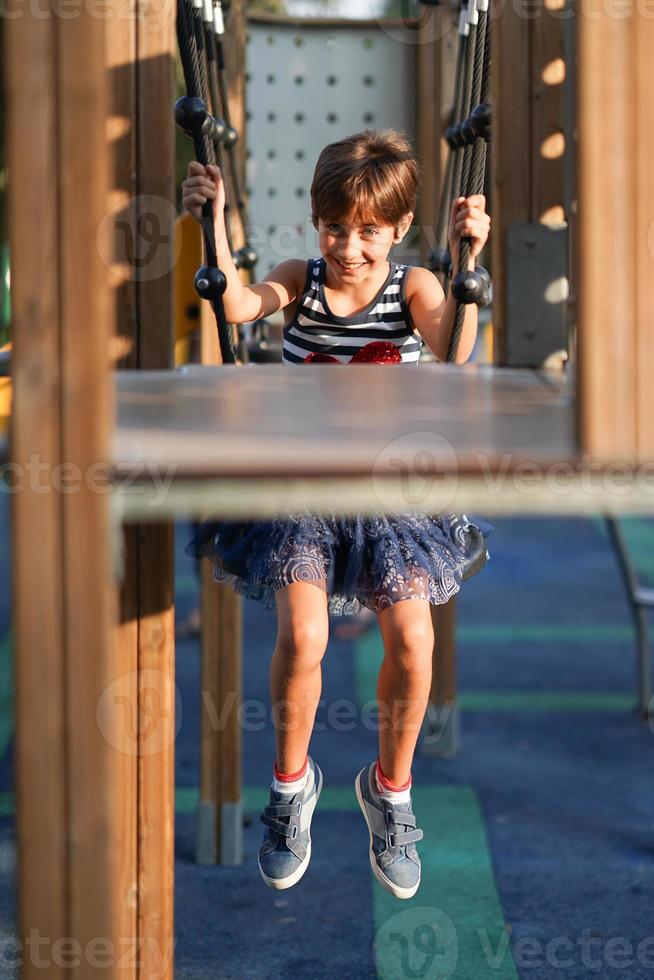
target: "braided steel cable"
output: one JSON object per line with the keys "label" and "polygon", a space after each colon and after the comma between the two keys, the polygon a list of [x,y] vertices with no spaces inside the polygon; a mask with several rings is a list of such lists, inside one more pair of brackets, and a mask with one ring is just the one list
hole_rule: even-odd
{"label": "braided steel cable", "polygon": [[[477,22],[477,15],[476,0],[469,0],[467,12],[467,20],[469,28],[468,40],[465,47],[461,101],[461,113],[457,122],[461,121],[469,115],[472,109],[471,95],[473,68],[473,62],[476,42]],[[464,151],[462,147],[456,150],[455,155],[453,182],[454,197],[461,195]]]}
{"label": "braided steel cable", "polygon": [[[435,240],[435,251],[438,255],[437,270],[446,274],[445,264],[443,260],[448,246],[447,237],[450,202],[454,196],[454,163],[455,151],[448,142],[448,148],[445,172],[441,186]],[[463,6],[459,15],[457,63],[455,71],[454,100],[450,122],[450,129],[461,117],[462,97],[462,81],[465,50],[468,39],[468,28],[466,12]]]}
{"label": "braided steel cable", "polygon": [[[186,120],[185,131],[193,137],[196,159],[204,166],[215,163],[214,138],[216,123],[207,111],[208,89],[205,63],[203,73],[203,49],[198,48],[198,33],[195,27],[193,11],[188,0],[178,0],[177,15],[177,29],[180,54],[188,95],[186,100],[182,100],[181,114]],[[226,282],[225,276],[218,267],[212,202],[208,200],[203,204],[201,221],[207,265],[200,269],[195,279],[196,288],[200,295],[210,301],[216,319],[222,362],[233,364],[236,360],[232,329],[226,319],[223,298]],[[194,124],[189,129],[189,119]],[[179,101],[175,109],[177,114]]]}
{"label": "braided steel cable", "polygon": [[[490,33],[488,9],[488,0],[479,0],[479,11],[478,22],[475,34],[475,51],[473,79],[471,83],[471,110],[483,101],[487,102],[490,89]],[[471,146],[466,147],[466,165],[462,174],[461,195],[467,197],[483,193],[484,188],[487,156],[486,138],[478,136]],[[451,362],[456,360],[459,345],[465,319],[465,309],[467,304],[459,301],[456,306],[453,327],[448,347],[447,360]],[[462,238],[460,242],[457,280],[468,270],[471,243],[469,238]]]}
{"label": "braided steel cable", "polygon": [[234,198],[242,227],[243,240],[247,242],[248,234],[248,225],[245,204],[242,192],[238,163],[235,150],[236,132],[232,124],[228,92],[225,77],[225,64],[224,43],[223,39],[225,31],[223,11],[223,4],[218,0],[214,0],[214,38],[216,54],[217,81],[222,115],[226,125],[229,137],[226,143],[226,150],[229,163],[229,172]]}

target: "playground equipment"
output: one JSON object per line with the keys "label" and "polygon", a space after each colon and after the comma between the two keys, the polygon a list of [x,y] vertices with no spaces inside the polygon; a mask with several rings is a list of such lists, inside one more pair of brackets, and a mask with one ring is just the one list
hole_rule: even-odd
{"label": "playground equipment", "polygon": [[[174,669],[171,515],[203,510],[263,514],[275,502],[346,510],[395,505],[403,499],[401,480],[363,414],[381,395],[365,366],[348,390],[363,423],[350,429],[344,455],[341,372],[309,365],[299,378],[279,366],[172,371],[172,264],[174,207],[158,216],[155,256],[160,274],[150,279],[125,260],[130,200],[136,200],[136,216],[150,213],[147,196],[171,203],[172,139],[169,105],[174,57],[174,26],[157,5],[142,3],[143,18],[95,17],[83,6],[76,18],[41,18],[29,12],[6,23],[15,406],[11,450],[16,479],[36,453],[53,488],[77,478],[76,493],[43,493],[26,478],[23,492],[13,496],[20,936],[75,937],[84,952],[82,977],[172,977]],[[619,21],[601,10],[576,22],[579,216],[573,243],[579,295],[574,379],[556,378],[546,372],[436,365],[383,376],[390,403],[414,406],[392,434],[424,449],[419,433],[436,427],[458,452],[434,452],[425,473],[435,477],[429,507],[441,504],[484,512],[652,512],[646,467],[654,457],[651,319],[652,252],[647,245],[653,193],[648,163],[654,151],[652,128],[632,128],[654,97],[649,61],[654,25],[636,9]],[[492,72],[498,131],[516,144],[522,137],[523,87],[518,83],[527,23],[505,4],[493,24],[499,51]],[[523,217],[511,199],[525,184],[524,156],[508,154],[503,135],[494,150],[494,283],[506,312],[509,224]],[[285,405],[304,383],[316,391],[319,406],[328,396],[337,417],[323,415],[308,457],[306,438]],[[126,521],[120,604],[112,575],[111,522]],[[123,955],[127,936],[139,956],[92,960],[99,936]],[[518,489],[519,475],[542,483],[533,497]],[[118,427],[113,426],[115,389],[108,364],[117,364]],[[244,36],[241,0],[233,0],[231,15]],[[507,474],[511,488],[493,495],[492,480]],[[242,94],[245,73],[234,68],[227,77]],[[29,980],[43,972],[26,957],[22,974]],[[504,344],[505,311],[494,328]],[[236,43],[225,55],[237,59],[244,48]],[[40,126],[25,128],[38,106]],[[610,483],[620,462],[620,492]],[[167,432],[164,415],[181,423]],[[568,472],[570,492],[557,489]],[[452,497],[445,478],[457,477]],[[54,980],[68,971],[53,967]]]}

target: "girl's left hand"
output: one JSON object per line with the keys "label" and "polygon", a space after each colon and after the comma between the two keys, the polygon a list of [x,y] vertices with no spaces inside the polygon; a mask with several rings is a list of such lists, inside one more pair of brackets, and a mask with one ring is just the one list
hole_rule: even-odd
{"label": "girl's left hand", "polygon": [[470,238],[470,255],[471,259],[475,258],[482,250],[488,239],[490,227],[490,218],[485,210],[486,200],[484,195],[474,195],[467,198],[459,197],[454,200],[452,205],[448,235],[453,268],[458,260],[459,245],[461,238]]}

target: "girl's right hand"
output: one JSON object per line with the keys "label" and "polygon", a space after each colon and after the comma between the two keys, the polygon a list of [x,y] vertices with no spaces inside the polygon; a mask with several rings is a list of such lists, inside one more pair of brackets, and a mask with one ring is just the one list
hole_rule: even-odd
{"label": "girl's right hand", "polygon": [[223,179],[220,171],[217,166],[210,165],[206,168],[197,161],[191,161],[188,166],[188,175],[182,186],[182,196],[183,206],[197,222],[202,222],[202,209],[207,200],[211,200],[214,223],[220,216],[222,220],[225,206],[225,191]]}

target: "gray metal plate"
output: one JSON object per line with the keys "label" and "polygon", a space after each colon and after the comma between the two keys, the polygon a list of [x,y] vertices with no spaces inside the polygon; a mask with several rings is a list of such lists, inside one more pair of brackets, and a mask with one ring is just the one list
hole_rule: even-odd
{"label": "gray metal plate", "polygon": [[[367,27],[324,25],[318,21],[310,25],[249,23],[246,55],[247,75],[247,179],[252,243],[261,255],[256,277],[261,278],[278,262],[291,258],[308,258],[318,255],[317,235],[311,221],[310,186],[317,157],[325,145],[367,128],[397,128],[413,138],[415,131],[415,45],[404,44],[376,22]],[[418,248],[408,251],[399,249],[393,254],[397,261],[419,261]]]}
{"label": "gray metal plate", "polygon": [[567,225],[554,226],[533,222],[514,222],[507,229],[506,337],[508,366],[539,367],[554,352],[567,349],[568,258],[567,254],[568,236]]}

